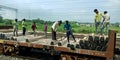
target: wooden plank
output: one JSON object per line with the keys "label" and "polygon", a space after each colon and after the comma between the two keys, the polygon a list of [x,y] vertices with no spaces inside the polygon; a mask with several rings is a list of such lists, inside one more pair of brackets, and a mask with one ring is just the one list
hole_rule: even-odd
{"label": "wooden plank", "polygon": [[60,47],[54,46],[54,49],[57,51],[69,52],[70,49],[66,47]]}
{"label": "wooden plank", "polygon": [[15,44],[15,41],[5,41],[4,44],[13,45]]}
{"label": "wooden plank", "polygon": [[18,42],[19,46],[21,46],[28,47],[28,43],[24,42],[19,42],[19,44]]}
{"label": "wooden plank", "polygon": [[43,45],[39,44],[33,44],[33,47],[36,48],[43,48]]}

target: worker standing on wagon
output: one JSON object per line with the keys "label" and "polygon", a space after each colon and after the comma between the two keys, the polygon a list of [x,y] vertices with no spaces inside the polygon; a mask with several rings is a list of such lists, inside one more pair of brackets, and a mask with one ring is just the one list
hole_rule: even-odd
{"label": "worker standing on wagon", "polygon": [[103,35],[104,29],[105,28],[107,29],[105,30],[108,35],[108,28],[110,21],[110,17],[107,11],[104,11],[103,20],[101,26],[101,35]]}
{"label": "worker standing on wagon", "polygon": [[99,29],[100,31],[101,20],[103,16],[102,13],[101,13],[96,9],[94,9],[95,14],[96,12],[95,18],[94,22],[95,20],[95,33],[98,34]]}
{"label": "worker standing on wagon", "polygon": [[26,26],[27,26],[25,21],[27,20],[25,19],[23,19],[22,22],[22,33],[25,37],[26,30]]}
{"label": "worker standing on wagon", "polygon": [[66,21],[66,25],[65,23],[64,28],[66,30],[66,34],[68,42],[68,44],[69,42],[70,44],[69,39],[70,34],[73,38],[75,43],[76,41],[71,29],[71,24],[70,26],[69,21]]}
{"label": "worker standing on wagon", "polygon": [[13,36],[18,36],[18,19],[15,19],[13,23]]}
{"label": "worker standing on wagon", "polygon": [[34,21],[31,27],[33,31],[34,36],[36,36],[36,28],[37,30],[36,23]]}
{"label": "worker standing on wagon", "polygon": [[58,21],[54,22],[51,28],[52,32],[52,40],[57,40],[56,37],[56,33],[57,27],[61,25],[62,23],[62,21]]}

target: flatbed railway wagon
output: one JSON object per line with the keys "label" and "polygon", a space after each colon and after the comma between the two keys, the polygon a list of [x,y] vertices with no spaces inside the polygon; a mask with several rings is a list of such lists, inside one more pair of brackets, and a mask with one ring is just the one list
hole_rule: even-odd
{"label": "flatbed railway wagon", "polygon": [[[28,37],[26,38],[23,36],[13,37],[9,37],[5,36],[8,34],[2,34],[1,32],[0,39],[0,52],[1,54],[10,55],[20,55],[34,57],[40,58],[39,57],[40,54],[43,57],[45,57],[49,60],[108,60],[113,59],[113,58],[115,54],[114,54],[116,42],[116,34],[117,32],[113,30],[109,30],[109,33],[107,37],[102,36],[90,35],[75,35],[77,42],[72,42],[71,40],[71,42],[69,45],[67,42],[67,38],[66,40],[65,34],[58,34],[59,38],[58,36],[57,39],[59,41],[52,41],[51,38],[51,33],[48,33],[48,37],[46,38],[45,39],[42,33],[38,33],[37,35],[39,36],[35,37],[31,37],[34,35],[31,36],[31,34],[28,34]],[[71,38],[69,39],[73,40]],[[46,60],[45,58],[43,59]]]}

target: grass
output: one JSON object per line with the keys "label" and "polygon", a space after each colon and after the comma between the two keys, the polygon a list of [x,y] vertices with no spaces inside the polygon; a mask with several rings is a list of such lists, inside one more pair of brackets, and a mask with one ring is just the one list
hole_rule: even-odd
{"label": "grass", "polygon": [[[83,25],[76,25],[76,23],[74,22],[70,22],[70,25],[71,23],[73,33],[87,33],[85,34],[90,33],[94,33],[95,29],[94,26],[90,26],[90,27]],[[44,20],[27,20],[26,19],[27,27],[26,26],[27,30],[32,31],[31,26],[33,22],[33,21],[36,22],[37,27],[37,31],[43,31],[44,26],[43,28],[44,25],[43,22],[44,24]],[[119,35],[120,33],[120,27],[116,27],[113,23],[109,28],[109,29],[118,31]],[[61,27],[60,25],[57,29],[58,32],[65,32],[64,28],[63,28],[65,23],[64,21],[61,25]],[[0,25],[6,25],[11,24],[12,26],[11,22],[14,20],[4,20],[6,21],[2,20],[5,22],[0,23]],[[48,32],[51,32],[51,27],[53,23],[54,22],[48,21],[47,20],[48,26]],[[21,30],[22,30],[22,24],[21,23],[23,22],[19,21],[19,24],[18,29]]]}
{"label": "grass", "polygon": [[[73,33],[86,33],[84,34],[90,33],[94,33],[95,29],[94,26],[89,27],[85,26],[77,25],[74,23],[72,25],[71,23]],[[37,31],[43,31],[43,27],[44,29],[43,24],[36,23],[38,24],[36,24],[37,26]],[[62,24],[60,24],[62,25],[58,27],[57,30],[59,32],[65,32],[64,28],[62,27],[64,27],[64,23]],[[111,26],[110,28],[109,26],[109,29],[118,31],[119,34],[120,32],[120,28],[118,27]],[[27,30],[28,30],[32,31],[31,27],[32,23],[28,22],[30,23],[27,23]],[[48,32],[51,32],[51,28],[52,24],[48,24]],[[19,30],[23,30],[22,29],[21,27],[23,26],[19,25]]]}

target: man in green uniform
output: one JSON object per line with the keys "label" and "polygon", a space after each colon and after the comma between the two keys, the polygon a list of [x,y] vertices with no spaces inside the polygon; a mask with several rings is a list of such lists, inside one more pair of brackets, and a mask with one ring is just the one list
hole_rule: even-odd
{"label": "man in green uniform", "polygon": [[15,19],[13,23],[13,36],[18,36],[18,19]]}
{"label": "man in green uniform", "polygon": [[100,29],[101,21],[102,17],[103,17],[102,13],[101,13],[96,9],[94,9],[95,14],[96,12],[95,18],[94,22],[95,20],[95,33],[98,33],[98,29]]}
{"label": "man in green uniform", "polygon": [[26,19],[23,19],[22,23],[22,27],[23,33],[21,34],[25,35],[26,31],[26,21],[25,23]]}

